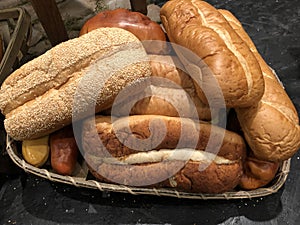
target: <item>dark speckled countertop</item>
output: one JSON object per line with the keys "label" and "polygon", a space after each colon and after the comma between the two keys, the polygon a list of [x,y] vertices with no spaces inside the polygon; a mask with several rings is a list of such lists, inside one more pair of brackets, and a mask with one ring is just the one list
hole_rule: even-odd
{"label": "dark speckled countertop", "polygon": [[[94,190],[77,188],[72,186],[54,183],[21,171],[15,175],[7,175],[1,174],[0,191],[0,224],[41,224],[45,225],[60,224],[244,224],[288,224],[293,225],[300,224],[300,152],[292,158],[290,173],[284,186],[275,194],[265,197],[243,200],[187,200],[171,198],[147,196],[134,196],[129,194],[111,193],[104,193]],[[207,1],[218,8],[226,8],[235,14],[251,37],[262,55],[268,63],[277,73],[299,113],[300,107],[300,0],[226,0]]]}

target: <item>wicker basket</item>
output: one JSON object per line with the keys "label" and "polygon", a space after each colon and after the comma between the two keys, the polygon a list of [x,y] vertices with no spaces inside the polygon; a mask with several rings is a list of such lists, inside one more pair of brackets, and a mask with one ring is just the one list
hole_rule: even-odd
{"label": "wicker basket", "polygon": [[[54,182],[64,183],[78,187],[81,187],[93,189],[98,189],[101,191],[129,193],[135,195],[150,195],[165,196],[190,199],[235,199],[252,198],[266,196],[277,192],[284,184],[288,175],[290,167],[290,159],[283,162],[282,163],[276,176],[269,186],[250,191],[233,191],[220,194],[188,193],[169,189],[157,188],[148,188],[132,187],[121,185],[104,183],[88,179],[88,168],[84,161],[80,164],[77,165],[76,171],[74,176],[68,176],[60,175],[52,171],[51,167],[39,168],[33,166],[29,164],[23,159],[18,143],[6,135],[6,150],[9,156],[15,164],[26,172],[39,176]],[[0,20],[12,17],[18,20],[15,32],[0,65],[0,85],[7,76],[8,76],[19,53],[22,48],[26,43],[30,34],[29,28],[30,18],[26,12],[22,9],[18,8],[8,10],[0,11]]]}
{"label": "wicker basket", "polygon": [[[1,54],[2,58],[0,60],[0,85],[10,73],[20,66],[22,59],[24,62],[24,57],[26,54],[29,47],[29,41],[31,37],[31,19],[29,14],[22,8],[13,8],[9,9],[0,9],[0,28]],[[5,141],[6,135],[3,125],[1,122],[0,127],[0,173],[10,174],[19,173],[19,168],[11,161],[9,156],[6,151],[6,145]],[[0,115],[1,121],[3,115]]]}
{"label": "wicker basket", "polygon": [[18,66],[20,61],[26,53],[28,49],[29,42],[31,35],[31,20],[30,16],[25,9],[21,8],[13,8],[9,9],[0,10],[0,22],[7,23],[9,27],[12,31],[8,40],[4,47],[5,49],[3,57],[0,63],[0,85],[4,81],[9,74]]}
{"label": "wicker basket", "polygon": [[98,189],[101,191],[107,191],[129,193],[135,195],[143,194],[146,195],[154,195],[193,199],[233,199],[252,198],[266,196],[277,192],[284,184],[288,175],[290,167],[290,159],[283,162],[280,167],[278,173],[269,187],[261,188],[249,191],[233,191],[220,194],[212,194],[194,193],[182,192],[174,190],[159,188],[160,189],[152,188],[148,188],[132,187],[121,185],[102,183],[95,180],[87,180],[88,170],[85,162],[78,166],[76,175],[72,176],[65,176],[57,174],[51,171],[51,169],[40,169],[29,164],[22,159],[21,152],[18,150],[17,143],[7,135],[7,152],[16,165],[17,165],[25,171],[50,180],[50,181],[68,184],[78,187],[82,187],[94,189]]}

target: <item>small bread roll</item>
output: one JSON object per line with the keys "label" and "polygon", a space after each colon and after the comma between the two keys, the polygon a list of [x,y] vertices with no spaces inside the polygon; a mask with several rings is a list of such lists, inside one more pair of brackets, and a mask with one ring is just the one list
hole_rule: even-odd
{"label": "small bread roll", "polygon": [[79,35],[85,34],[95,29],[102,27],[118,27],[126,30],[132,33],[141,41],[147,41],[143,43],[148,53],[153,54],[158,54],[167,53],[168,51],[166,43],[166,36],[164,32],[159,24],[153,21],[145,15],[139,12],[133,12],[123,8],[117,9],[104,11],[97,14],[85,22],[85,23],[81,29]]}

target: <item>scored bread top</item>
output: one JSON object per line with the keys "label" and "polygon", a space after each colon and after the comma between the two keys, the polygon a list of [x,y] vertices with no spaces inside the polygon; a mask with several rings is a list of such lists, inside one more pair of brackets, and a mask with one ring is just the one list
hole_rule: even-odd
{"label": "scored bread top", "polygon": [[[249,48],[230,26],[226,20],[218,10],[204,1],[194,0],[174,0],[166,3],[161,10],[161,19],[170,40],[175,43],[190,50],[203,60],[206,65],[200,65],[203,74],[201,80],[203,87],[212,75],[217,79],[224,96],[225,102],[228,107],[243,107],[250,106],[261,99],[264,89],[264,82],[261,70],[255,57]],[[188,69],[192,65],[199,66],[199,59],[194,59],[191,57],[182,57],[181,54],[186,54],[182,52],[178,55]],[[197,91],[201,100],[205,100],[205,94],[198,86]]]}
{"label": "scored bread top", "polygon": [[294,105],[276,76],[259,53],[251,39],[247,34],[238,20],[232,13],[226,10],[219,10],[233,28],[248,45],[260,64],[265,82],[265,90],[261,100],[256,104],[248,108],[240,108],[236,109],[237,115],[244,133],[245,137],[255,156],[260,159],[271,161],[281,161],[292,157],[300,147],[300,128],[298,115]]}

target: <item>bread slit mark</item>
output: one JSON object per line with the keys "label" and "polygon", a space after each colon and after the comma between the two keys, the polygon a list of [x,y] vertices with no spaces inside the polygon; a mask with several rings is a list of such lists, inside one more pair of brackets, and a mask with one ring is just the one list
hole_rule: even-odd
{"label": "bread slit mark", "polygon": [[155,163],[158,163],[164,161],[185,161],[192,160],[190,161],[209,163],[213,162],[217,164],[232,164],[237,161],[227,159],[209,152],[205,152],[205,151],[186,148],[181,149],[167,149],[153,150],[145,152],[140,152],[126,156],[117,158],[103,158],[103,163],[120,164],[120,163],[131,164]]}
{"label": "bread slit mark", "polygon": [[274,77],[271,75],[265,72],[263,72],[263,76],[266,78],[268,78],[274,80]]}
{"label": "bread slit mark", "polygon": [[251,73],[249,69],[247,60],[244,57],[235,46],[232,42],[232,40],[228,32],[220,27],[220,29],[218,26],[214,25],[210,25],[210,26],[214,31],[220,35],[223,40],[227,40],[223,42],[225,43],[225,44],[228,48],[235,56],[235,57],[239,59],[240,64],[245,72],[248,88],[248,95],[250,94],[249,92],[251,92],[253,84],[252,77]]}
{"label": "bread slit mark", "polygon": [[265,104],[279,112],[280,112],[280,114],[284,115],[291,123],[295,123],[295,122],[294,118],[293,118],[287,115],[294,115],[294,111],[292,110],[288,107],[286,107],[279,103],[264,101],[266,100],[261,100],[261,103]]}
{"label": "bread slit mark", "polygon": [[268,66],[272,73],[273,77],[274,78],[275,78],[282,87],[284,90],[285,88],[283,84],[276,73],[275,70],[274,70],[270,67]]}
{"label": "bread slit mark", "polygon": [[238,58],[241,65],[245,73],[248,87],[248,95],[251,95],[251,91],[253,86],[252,76],[250,71],[248,65],[247,61],[235,46],[232,41],[231,37],[228,32],[220,26],[220,27],[217,25],[211,24],[207,21],[205,16],[204,15],[195,3],[195,1],[191,0],[192,5],[197,9],[197,11],[201,18],[203,22],[202,24],[216,32],[223,39],[225,44],[232,53]]}
{"label": "bread slit mark", "polygon": [[191,0],[192,5],[196,8],[199,15],[200,15],[201,19],[203,21],[202,25],[203,23],[206,27],[208,24],[208,23],[205,16],[203,14],[195,3],[195,1]]}

